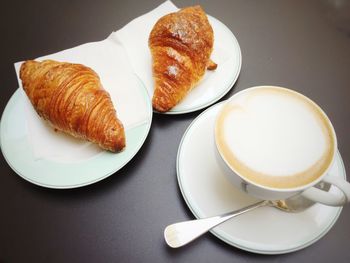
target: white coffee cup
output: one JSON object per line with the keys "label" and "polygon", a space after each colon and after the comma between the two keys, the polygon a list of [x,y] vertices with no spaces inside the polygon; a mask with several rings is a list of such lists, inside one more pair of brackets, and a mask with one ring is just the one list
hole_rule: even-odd
{"label": "white coffee cup", "polygon": [[[333,206],[341,206],[350,201],[350,183],[338,177],[330,176],[327,173],[334,161],[337,148],[337,141],[334,129],[329,119],[319,106],[308,98],[301,94],[289,89],[273,86],[259,86],[246,89],[233,95],[223,106],[218,114],[215,124],[215,141],[219,163],[223,170],[234,185],[249,194],[262,199],[269,200],[285,199],[300,194],[314,201]],[[337,187],[342,194],[340,195],[320,190],[314,186],[322,181],[329,183]]]}

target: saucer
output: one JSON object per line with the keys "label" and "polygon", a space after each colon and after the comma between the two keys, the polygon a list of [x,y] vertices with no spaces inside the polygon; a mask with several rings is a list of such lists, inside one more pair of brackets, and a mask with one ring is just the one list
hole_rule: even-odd
{"label": "saucer", "polygon": [[[196,218],[209,217],[238,209],[259,201],[258,200],[242,192],[233,186],[225,176],[218,165],[214,151],[215,144],[213,135],[215,118],[223,103],[219,103],[206,110],[193,121],[184,134],[179,147],[177,158],[177,177],[179,186],[186,203]],[[232,246],[251,252],[263,254],[281,254],[296,251],[306,247],[314,243],[324,236],[336,222],[343,207],[331,207],[316,203],[311,207],[300,213],[287,213],[272,207],[262,207],[234,218],[212,229],[211,233]],[[346,177],[344,166],[339,152],[337,151],[336,160],[328,173],[332,176]],[[335,188],[331,187],[330,192],[338,192]]]}

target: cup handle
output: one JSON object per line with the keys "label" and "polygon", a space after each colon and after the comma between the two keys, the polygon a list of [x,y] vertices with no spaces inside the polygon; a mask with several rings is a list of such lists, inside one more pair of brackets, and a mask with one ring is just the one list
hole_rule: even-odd
{"label": "cup handle", "polygon": [[343,196],[332,194],[334,193],[327,192],[314,187],[310,187],[310,188],[301,193],[301,195],[313,201],[321,203],[330,206],[342,206],[344,205],[348,202],[350,202],[350,183],[343,179],[338,177],[328,176],[328,175],[321,181],[323,181],[330,184],[335,186],[342,192]]}

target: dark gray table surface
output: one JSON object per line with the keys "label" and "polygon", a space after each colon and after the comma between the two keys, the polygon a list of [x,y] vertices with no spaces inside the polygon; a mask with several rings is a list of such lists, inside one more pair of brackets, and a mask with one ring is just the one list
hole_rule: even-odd
{"label": "dark gray table surface", "polygon": [[[173,116],[155,114],[147,140],[136,156],[122,169],[103,181],[83,188],[67,190],[55,190],[38,187],[23,180],[9,167],[4,158],[0,158],[0,262],[310,262],[350,262],[350,205],[346,206],[334,227],[318,242],[303,250],[285,255],[266,256],[249,253],[230,246],[209,234],[186,247],[176,250],[168,248],[163,239],[163,230],[165,226],[176,221],[194,218],[183,200],[177,184],[175,167],[178,145],[186,128],[201,111],[189,114]],[[346,169],[350,170],[350,2],[341,0],[315,1],[243,1],[173,1],[179,8],[198,3],[210,14],[228,26],[238,39],[242,52],[242,68],[238,81],[224,99],[238,91],[255,85],[270,84],[288,87],[301,92],[316,101],[325,111],[333,122],[338,137],[339,147]],[[0,108],[1,113],[17,87],[13,63],[19,61],[38,57],[88,42],[101,40],[134,18],[156,7],[161,1],[115,1],[10,1],[1,4],[0,26],[1,42],[0,85],[1,89]]]}

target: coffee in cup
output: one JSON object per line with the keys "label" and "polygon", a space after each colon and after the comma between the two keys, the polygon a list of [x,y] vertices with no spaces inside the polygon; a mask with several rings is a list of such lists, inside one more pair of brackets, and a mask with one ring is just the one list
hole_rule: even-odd
{"label": "coffee in cup", "polygon": [[271,86],[261,86],[244,90],[234,95],[222,108],[217,117],[215,125],[215,140],[217,149],[229,173],[234,174],[236,184],[245,185],[245,192],[249,188],[253,195],[265,199],[275,199],[286,198],[313,186],[325,177],[333,162],[337,148],[336,134],[332,125],[327,116],[318,105],[303,95],[292,90],[284,88]]}

